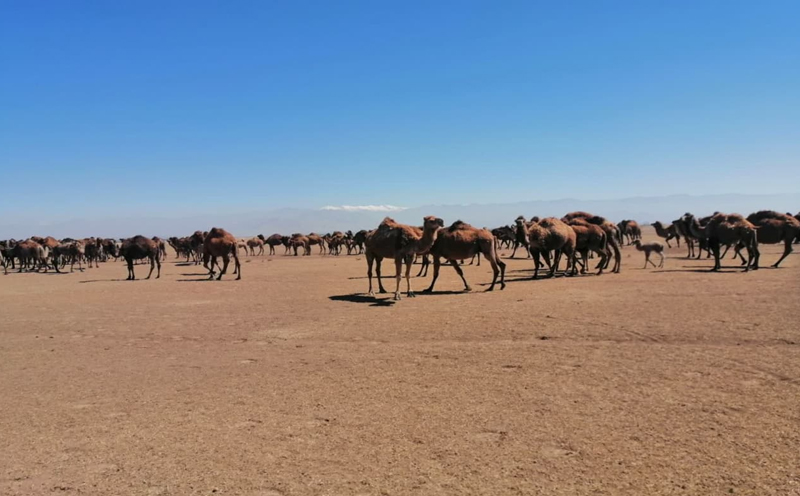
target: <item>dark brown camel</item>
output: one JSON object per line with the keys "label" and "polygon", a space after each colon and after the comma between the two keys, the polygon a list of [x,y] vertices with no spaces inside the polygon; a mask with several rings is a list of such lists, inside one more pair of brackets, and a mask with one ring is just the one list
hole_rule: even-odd
{"label": "dark brown camel", "polygon": [[128,276],[126,280],[135,280],[134,265],[134,260],[150,259],[150,271],[146,279],[150,279],[153,271],[156,266],[158,267],[157,275],[156,279],[160,278],[160,271],[161,265],[159,248],[156,242],[141,235],[137,235],[124,241],[120,249],[121,256],[127,261]]}

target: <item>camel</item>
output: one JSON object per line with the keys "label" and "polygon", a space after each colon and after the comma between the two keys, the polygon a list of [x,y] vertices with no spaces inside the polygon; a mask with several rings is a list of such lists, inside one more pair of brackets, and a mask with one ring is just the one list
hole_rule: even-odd
{"label": "camel", "polygon": [[[324,256],[325,246],[324,241],[321,236],[315,233],[310,233],[306,238],[308,239],[308,243],[309,247],[315,245],[319,245],[319,254]],[[310,255],[310,250],[309,253]]]}
{"label": "camel", "polygon": [[567,223],[572,219],[581,218],[592,224],[597,225],[602,228],[606,235],[606,241],[609,248],[607,251],[606,266],[608,265],[611,257],[611,253],[613,250],[614,262],[614,267],[611,273],[620,273],[621,269],[621,251],[622,235],[617,225],[601,216],[596,216],[590,213],[583,211],[577,211],[566,214],[561,220]]}
{"label": "camel", "polygon": [[596,253],[600,256],[601,260],[596,267],[599,269],[597,275],[601,275],[605,267],[609,257],[608,244],[608,237],[604,229],[598,225],[590,223],[585,219],[579,218],[575,218],[566,223],[575,231],[576,238],[575,245],[575,250],[572,259],[572,273],[574,276],[577,272],[577,254],[581,255],[583,261],[582,274],[586,274],[588,265],[588,256],[590,251]]}
{"label": "camel", "polygon": [[354,244],[357,249],[358,247],[358,253],[359,255],[364,253],[364,244],[368,231],[366,230],[360,230],[354,234],[353,239]]}
{"label": "camel", "polygon": [[59,266],[69,261],[70,265],[70,273],[74,272],[74,266],[77,261],[81,273],[83,270],[81,259],[85,256],[85,247],[83,243],[79,241],[68,243],[62,243],[53,248],[52,254],[52,258],[56,272],[60,274]]}
{"label": "camel", "polygon": [[428,216],[423,219],[423,229],[401,224],[388,217],[383,220],[376,230],[368,234],[365,243],[365,255],[367,260],[369,285],[368,294],[374,296],[372,281],[372,270],[373,262],[377,263],[376,268],[379,289],[381,293],[385,292],[380,279],[381,275],[380,269],[382,258],[391,258],[395,259],[396,277],[396,289],[394,295],[395,300],[400,300],[400,288],[402,264],[406,262],[406,270],[407,294],[410,298],[414,296],[410,283],[410,270],[414,255],[427,253],[434,244],[439,230],[444,224],[442,220],[434,216]]}
{"label": "camel", "polygon": [[[46,254],[46,250],[44,246],[32,238],[16,244],[11,251],[11,255],[12,261],[15,257],[19,262],[19,267],[18,272],[22,272],[25,269],[32,270],[35,268],[37,272],[43,267],[47,272]],[[41,240],[42,238],[37,238]]]}
{"label": "camel", "polygon": [[202,259],[204,248],[205,238],[207,233],[200,231],[195,231],[189,238],[189,242],[194,259],[195,265],[199,265]]}
{"label": "camel", "polygon": [[678,219],[673,221],[672,225],[675,229],[676,233],[678,237],[683,237],[687,248],[687,258],[693,258],[695,253],[695,238],[691,234],[688,224],[684,216]]}
{"label": "camel", "polygon": [[304,251],[303,256],[310,256],[311,252],[310,245],[310,241],[307,236],[303,235],[299,233],[294,233],[288,242],[290,244],[288,245],[294,252],[294,256],[298,256],[298,248],[303,248]]}
{"label": "camel", "polygon": [[744,269],[746,273],[751,268],[758,269],[759,252],[758,247],[757,229],[752,223],[738,214],[730,214],[716,213],[704,228],[704,235],[715,258],[715,263],[712,271],[717,271],[721,269],[720,258],[720,246],[725,245],[729,246],[741,243],[748,252],[748,259]]}
{"label": "camel", "polygon": [[244,255],[247,256],[248,254],[248,247],[247,240],[243,239],[237,239],[237,250],[242,250]]}
{"label": "camel", "polygon": [[[535,266],[533,279],[538,278],[538,272],[541,265],[540,256],[544,257],[550,271],[550,277],[554,276],[559,264],[562,254],[566,255],[569,269],[569,263],[574,255],[576,236],[575,231],[568,225],[555,217],[547,217],[528,226],[529,242],[529,249],[533,257]],[[555,252],[554,260],[551,264],[550,255],[551,250]]]}
{"label": "camel", "polygon": [[506,265],[498,256],[494,243],[494,238],[490,231],[476,228],[459,220],[446,229],[440,229],[430,252],[433,257],[434,269],[432,282],[425,292],[432,292],[438,277],[442,258],[448,260],[461,278],[467,292],[472,290],[467,282],[458,261],[473,257],[478,253],[482,253],[492,267],[493,273],[492,283],[486,291],[492,291],[500,274],[500,286],[501,290],[505,288],[504,278]]}
{"label": "camel", "polygon": [[[782,214],[774,211],[759,211],[748,216],[746,220],[754,225],[758,230],[758,243],[775,244],[784,242],[784,253],[776,263],[771,266],[776,269],[784,259],[793,251],[792,244],[797,237],[800,236],[800,220],[786,214]],[[738,245],[736,250],[739,251]]]}
{"label": "camel", "polygon": [[668,226],[665,225],[659,221],[656,221],[651,224],[654,228],[658,236],[665,239],[668,247],[671,248],[670,239],[675,239],[679,248],[680,246],[680,235],[678,234],[676,226],[673,223]]}
{"label": "camel", "polygon": [[617,226],[619,229],[620,233],[623,238],[627,238],[628,243],[626,244],[631,245],[637,239],[641,239],[641,229],[639,225],[636,221],[632,220],[624,220],[617,224]]}
{"label": "camel", "polygon": [[151,239],[156,243],[159,250],[159,256],[162,260],[166,260],[167,256],[166,247],[166,243],[160,238],[156,236],[155,236]]}
{"label": "camel", "polygon": [[266,238],[262,235],[257,236],[264,242],[264,244],[269,246],[269,255],[275,255],[275,246],[283,244],[283,236],[276,233]]}
{"label": "camel", "polygon": [[158,270],[156,279],[160,278],[161,263],[160,258],[159,248],[156,242],[141,235],[137,235],[132,238],[126,239],[122,244],[120,251],[121,255],[127,262],[128,276],[126,280],[135,280],[134,265],[134,260],[149,259],[150,263],[150,271],[146,279],[150,278],[155,267],[157,264]]}
{"label": "camel", "polygon": [[[226,272],[230,262],[230,255],[233,255],[235,265],[234,272],[237,276],[236,280],[241,280],[241,266],[238,254],[238,244],[237,240],[232,234],[221,228],[213,227],[205,237],[203,247],[203,264],[205,268],[209,270],[209,279],[213,279],[215,274],[213,269],[217,257],[223,258],[223,265],[216,280],[221,280],[223,276]],[[211,268],[208,264],[211,259]]]}
{"label": "camel", "polygon": [[528,239],[527,224],[524,216],[520,215],[515,220],[514,243],[514,248],[510,258],[514,258],[517,249],[520,245],[525,246],[526,254],[527,254],[526,259],[531,257],[528,247],[529,240]]}
{"label": "camel", "polygon": [[[649,262],[653,267],[662,268],[664,264],[664,255],[663,257],[664,246],[659,242],[643,243],[638,239],[634,241],[634,245],[638,251],[643,251],[645,254],[645,263],[643,268],[646,269]],[[658,266],[650,260],[651,253],[657,253],[660,257],[660,263]]]}
{"label": "camel", "polygon": [[490,230],[495,238],[496,249],[505,248],[510,248],[511,244],[515,241],[516,237],[516,233],[515,229],[510,226],[504,226]]}
{"label": "camel", "polygon": [[250,252],[251,257],[256,255],[255,250],[257,248],[259,248],[259,256],[264,254],[264,243],[262,239],[258,237],[255,237],[250,239],[246,242]]}
{"label": "camel", "polygon": [[99,268],[99,260],[101,256],[101,246],[96,238],[87,238],[82,240],[84,248],[83,254],[88,263],[88,268],[92,269],[92,264],[94,264],[95,268]]}

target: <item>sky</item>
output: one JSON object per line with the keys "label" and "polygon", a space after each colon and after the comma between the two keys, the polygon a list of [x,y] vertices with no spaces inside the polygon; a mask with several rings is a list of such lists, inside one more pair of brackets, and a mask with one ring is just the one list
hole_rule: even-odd
{"label": "sky", "polygon": [[37,2],[5,0],[0,7],[0,216],[26,218],[159,216],[295,207],[357,206],[495,203],[570,198],[599,200],[651,195],[800,192],[800,1],[568,1],[402,1],[237,1]]}

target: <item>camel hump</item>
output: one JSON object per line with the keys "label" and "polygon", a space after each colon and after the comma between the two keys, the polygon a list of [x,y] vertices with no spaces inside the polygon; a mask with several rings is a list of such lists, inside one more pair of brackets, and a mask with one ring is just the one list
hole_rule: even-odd
{"label": "camel hump", "polygon": [[380,222],[380,226],[384,226],[392,228],[398,226],[398,223],[393,219],[389,217],[385,217],[381,223]]}
{"label": "camel hump", "polygon": [[464,222],[460,220],[456,220],[448,229],[448,231],[451,232],[458,230],[472,229],[471,225]]}

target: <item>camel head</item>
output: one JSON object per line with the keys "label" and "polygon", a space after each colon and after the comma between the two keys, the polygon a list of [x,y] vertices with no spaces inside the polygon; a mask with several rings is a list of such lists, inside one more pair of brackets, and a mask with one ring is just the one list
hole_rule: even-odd
{"label": "camel head", "polygon": [[423,218],[423,230],[431,230],[435,231],[443,227],[444,227],[444,222],[442,219],[435,216],[428,216]]}

